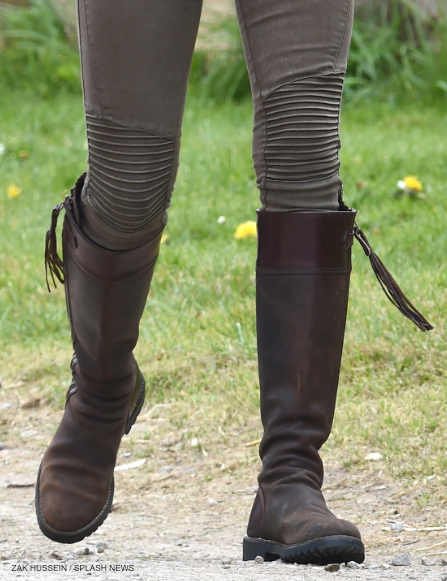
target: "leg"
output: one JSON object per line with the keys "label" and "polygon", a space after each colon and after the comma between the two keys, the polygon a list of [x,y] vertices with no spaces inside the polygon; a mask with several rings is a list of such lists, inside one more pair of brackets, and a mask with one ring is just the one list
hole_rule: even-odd
{"label": "leg", "polygon": [[253,155],[262,205],[258,218],[257,322],[261,409],[264,433],[260,449],[263,467],[259,477],[259,489],[250,517],[244,547],[244,560],[260,555],[269,560],[280,557],[290,561],[319,564],[364,559],[364,551],[358,530],[349,522],[337,519],[327,508],[321,492],[323,468],[319,450],[330,434],[335,404],[345,325],[351,264],[350,250],[355,212],[341,205],[338,151],[339,147],[338,125],[341,96],[351,31],[353,4],[351,0],[319,0],[311,3],[298,0],[238,0],[238,11],[254,98],[255,120]]}
{"label": "leg", "polygon": [[[46,260],[51,273],[65,282],[67,308],[71,326],[74,350],[72,365],[73,380],[67,395],[63,419],[42,461],[36,484],[36,508],[39,525],[43,533],[56,542],[75,543],[94,532],[106,518],[113,501],[113,472],[122,435],[129,432],[143,404],[145,391],[144,381],[132,353],[137,341],[139,322],[146,302],[177,168],[181,121],[188,77],[201,9],[201,0],[78,0],[80,43],[89,153],[87,179],[82,175],[65,202],[53,211],[52,226],[47,236]],[[63,232],[63,264],[56,253],[56,218],[63,206],[66,211]]]}

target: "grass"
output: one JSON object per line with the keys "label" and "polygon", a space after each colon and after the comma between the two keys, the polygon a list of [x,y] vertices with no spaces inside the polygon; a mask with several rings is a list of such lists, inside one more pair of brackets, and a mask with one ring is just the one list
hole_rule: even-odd
{"label": "grass", "polygon": [[[383,295],[359,246],[355,248],[350,307],[339,398],[333,433],[323,454],[344,465],[361,468],[367,452],[380,451],[392,476],[416,479],[436,473],[443,478],[447,465],[445,453],[446,399],[446,315],[447,299],[445,251],[447,247],[445,189],[447,181],[446,111],[418,107],[414,102],[396,110],[383,103],[345,107],[342,118],[342,166],[346,203],[360,210],[358,220],[374,247],[413,302],[436,327],[430,334],[422,334],[396,311]],[[226,434],[243,433],[243,442],[259,437],[254,308],[254,266],[257,242],[232,238],[238,223],[254,218],[258,200],[250,154],[252,108],[249,103],[218,105],[203,103],[191,94],[186,110],[181,164],[167,228],[168,239],[163,247],[141,328],[137,357],[150,385],[149,404],[177,401],[176,427],[186,427],[191,434],[212,440],[218,429]],[[61,406],[68,383],[68,363],[71,352],[62,288],[49,295],[44,284],[43,243],[52,208],[85,168],[86,149],[81,98],[61,95],[51,102],[4,91],[0,103],[1,143],[7,147],[0,161],[0,370],[5,386],[17,385],[15,393],[19,399],[34,391],[44,396],[49,406]],[[394,198],[397,180],[414,173],[424,183],[426,199]],[[19,198],[9,199],[6,192],[11,183],[23,188]],[[255,446],[248,451],[248,462],[257,462]],[[219,215],[227,217],[223,225],[216,222]]]}

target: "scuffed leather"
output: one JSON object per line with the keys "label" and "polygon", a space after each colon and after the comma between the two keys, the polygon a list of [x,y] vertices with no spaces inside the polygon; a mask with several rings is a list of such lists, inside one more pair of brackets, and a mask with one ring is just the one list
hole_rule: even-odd
{"label": "scuffed leather", "polygon": [[262,212],[258,217],[257,323],[261,410],[264,433],[260,448],[263,467],[258,479],[259,489],[250,517],[247,532],[249,537],[269,540],[288,545],[333,535],[344,535],[360,538],[359,530],[351,523],[336,518],[327,508],[321,490],[323,482],[323,465],[318,451],[330,435],[334,412],[344,335],[351,265],[350,251],[344,244],[346,232],[352,232],[356,211],[276,214]]}
{"label": "scuffed leather", "polygon": [[[160,235],[143,246],[130,251],[114,252],[102,249],[86,238],[75,222],[70,207],[66,205],[66,215],[63,231],[63,254],[67,307],[71,324],[75,355],[72,366],[73,382],[69,389],[63,418],[42,460],[39,484],[39,509],[47,525],[58,532],[75,532],[88,525],[101,513],[110,495],[117,452],[129,417],[140,391],[142,379],[132,353],[138,337],[138,324],[144,308],[158,252]],[[80,182],[76,196],[83,186]]]}

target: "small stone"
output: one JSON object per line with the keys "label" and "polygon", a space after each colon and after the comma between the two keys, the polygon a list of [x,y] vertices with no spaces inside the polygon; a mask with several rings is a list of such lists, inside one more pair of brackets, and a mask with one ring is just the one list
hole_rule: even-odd
{"label": "small stone", "polygon": [[57,551],[53,551],[50,555],[51,558],[58,560],[62,560],[63,558],[63,556]]}
{"label": "small stone", "polygon": [[392,560],[391,565],[396,566],[411,566],[412,564],[411,554],[410,552],[406,552],[402,554],[397,556]]}
{"label": "small stone", "polygon": [[89,555],[90,553],[90,548],[87,546],[83,546],[85,547],[78,547],[78,548],[74,550],[74,554],[78,556]]}
{"label": "small stone", "polygon": [[226,558],[222,559],[221,563],[223,564],[221,565],[230,565],[231,563],[231,558]]}
{"label": "small stone", "polygon": [[159,473],[164,474],[171,472],[173,469],[173,467],[169,465],[164,465],[166,466],[162,466],[158,471]]}
{"label": "small stone", "polygon": [[3,409],[7,409],[13,406],[12,405],[12,404],[8,402],[9,403],[6,403],[2,404],[1,408]]}
{"label": "small stone", "polygon": [[335,572],[340,570],[340,564],[336,563],[332,564],[329,564],[325,566],[324,565],[324,570],[330,572]]}
{"label": "small stone", "polygon": [[447,560],[443,558],[442,560],[441,558],[440,565],[443,566],[447,566]]}
{"label": "small stone", "polygon": [[181,473],[186,474],[194,474],[196,472],[196,468],[194,467],[186,467],[188,468],[183,468],[181,471]]}
{"label": "small stone", "polygon": [[422,557],[421,561],[421,565],[426,566],[434,566],[436,565],[436,561],[432,559],[426,557]]}
{"label": "small stone", "polygon": [[215,506],[219,503],[213,498],[211,497],[209,498],[208,499],[208,505],[211,506]]}
{"label": "small stone", "polygon": [[191,439],[190,443],[191,447],[197,447],[199,446],[199,442],[197,438],[195,437]]}
{"label": "small stone", "polygon": [[222,567],[224,569],[230,569],[230,566],[232,565],[228,564],[223,564]]}
{"label": "small stone", "polygon": [[382,568],[381,567],[381,565],[377,563],[373,563],[369,565],[365,568],[373,570],[378,569]]}
{"label": "small stone", "polygon": [[114,470],[117,471],[121,471],[136,468],[141,466],[145,464],[146,460],[145,458],[132,462],[116,466]]}
{"label": "small stone", "polygon": [[383,459],[383,458],[382,454],[375,452],[371,452],[365,456],[365,460],[372,461],[379,461]]}
{"label": "small stone", "polygon": [[126,452],[121,455],[126,458],[133,456],[132,455],[132,453],[130,452]]}
{"label": "small stone", "polygon": [[442,581],[447,581],[447,575],[445,574],[446,575],[442,575],[441,580]]}
{"label": "small stone", "polygon": [[178,540],[174,542],[174,546],[184,546],[185,544],[186,543],[182,540]]}
{"label": "small stone", "polygon": [[404,529],[404,523],[402,522],[396,522],[390,525],[390,531],[395,532],[402,532]]}
{"label": "small stone", "polygon": [[258,555],[259,556],[256,556],[254,560],[255,564],[262,564],[264,563],[264,559],[263,557]]}
{"label": "small stone", "polygon": [[6,449],[7,449],[7,445],[3,443],[0,442],[0,451]]}
{"label": "small stone", "polygon": [[107,547],[107,543],[103,542],[98,542],[96,545],[97,552],[100,553],[104,553],[104,552]]}
{"label": "small stone", "polygon": [[22,432],[20,435],[20,437],[24,438],[28,438],[36,436],[38,433],[37,431],[33,430],[29,430]]}
{"label": "small stone", "polygon": [[347,567],[351,569],[362,569],[362,565],[354,561],[351,561],[347,563]]}

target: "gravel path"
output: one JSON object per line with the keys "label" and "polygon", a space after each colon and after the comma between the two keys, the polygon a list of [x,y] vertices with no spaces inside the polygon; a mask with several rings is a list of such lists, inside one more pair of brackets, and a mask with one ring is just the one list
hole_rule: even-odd
{"label": "gravel path", "polygon": [[352,569],[343,565],[338,571],[328,571],[321,567],[290,565],[276,562],[260,564],[251,562],[245,563],[235,560],[224,559],[220,561],[194,561],[181,558],[174,561],[164,561],[155,559],[148,561],[137,560],[120,562],[81,560],[35,562],[15,561],[6,561],[0,564],[0,580],[24,579],[60,581],[71,579],[87,579],[99,581],[135,580],[168,581],[210,581],[217,580],[240,581],[270,581],[274,579],[296,579],[312,581],[323,579],[344,579],[352,581],[363,581],[368,580],[387,581],[408,579],[413,580],[439,581],[447,579],[447,568],[439,565],[432,567],[417,566],[400,568],[387,565],[370,565],[361,569]]}
{"label": "gravel path", "polygon": [[[44,406],[29,409],[7,408],[3,410],[6,437],[0,449],[0,581],[44,579],[50,581],[86,578],[101,581],[136,580],[141,579],[179,581],[248,580],[294,579],[313,580],[337,578],[356,580],[386,580],[447,581],[447,530],[447,507],[436,500],[440,485],[434,477],[426,478],[417,483],[392,481],[380,460],[371,461],[364,470],[346,469],[328,462],[326,466],[325,496],[334,513],[359,524],[367,550],[367,558],[362,568],[343,567],[333,571],[320,567],[288,565],[283,563],[245,563],[241,562],[242,542],[248,517],[256,490],[257,461],[253,462],[246,446],[247,435],[234,436],[226,445],[208,443],[206,456],[180,432],[171,432],[174,422],[154,417],[148,412],[142,415],[130,435],[124,438],[119,458],[120,469],[115,474],[116,492],[113,511],[97,532],[81,543],[62,545],[50,541],[41,534],[37,526],[34,509],[34,482],[41,456],[58,422],[60,413]],[[400,567],[391,564],[398,557],[411,551],[411,563]],[[151,433],[151,452],[142,436]],[[163,413],[173,413],[172,408],[163,408]]]}

